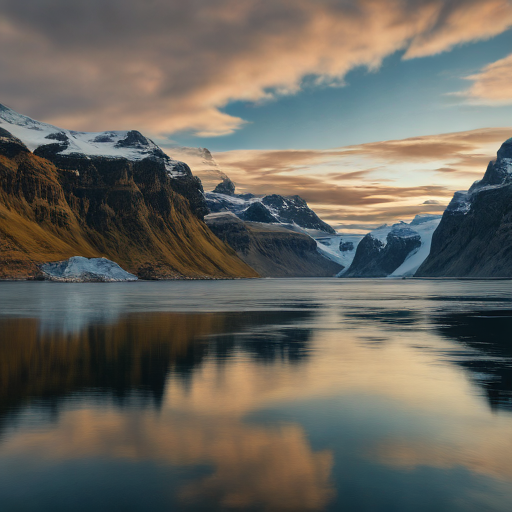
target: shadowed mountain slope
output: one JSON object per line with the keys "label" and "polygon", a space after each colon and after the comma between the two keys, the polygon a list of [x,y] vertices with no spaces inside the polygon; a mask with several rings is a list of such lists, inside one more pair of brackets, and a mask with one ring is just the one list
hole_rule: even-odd
{"label": "shadowed mountain slope", "polygon": [[433,236],[430,254],[415,275],[425,277],[512,277],[512,138],[503,144],[498,152],[496,161],[490,162],[482,180],[475,182],[467,192],[456,192],[450,204],[444,213],[440,224]]}
{"label": "shadowed mountain slope", "polygon": [[236,251],[240,258],[253,268],[263,277],[332,277],[342,270],[343,266],[323,256],[317,249],[317,244],[314,239],[303,233],[297,232],[280,224],[269,224],[262,222],[243,221],[231,212],[223,212],[206,216],[207,224],[217,236],[228,244]]}

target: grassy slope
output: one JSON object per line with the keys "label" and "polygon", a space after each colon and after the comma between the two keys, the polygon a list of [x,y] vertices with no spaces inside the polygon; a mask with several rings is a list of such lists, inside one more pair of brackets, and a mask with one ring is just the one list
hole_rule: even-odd
{"label": "grassy slope", "polygon": [[[160,277],[256,277],[255,271],[241,261],[233,250],[214,236],[204,223],[191,214],[186,200],[176,193],[172,199],[172,207],[168,216],[163,220],[152,207],[139,198],[136,210],[138,231],[132,232],[119,222],[108,223],[104,228],[93,229],[82,219],[80,209],[75,205],[69,205],[61,184],[63,172],[49,162],[30,153],[21,153],[14,158],[0,157],[0,278],[25,278],[35,276],[38,271],[37,265],[43,262],[61,260],[77,255],[92,257],[104,256],[117,262],[128,271]],[[131,194],[140,194],[135,184],[131,183],[126,187]],[[109,209],[109,214],[116,220],[116,212]],[[122,218],[122,212],[117,212],[117,217]]]}

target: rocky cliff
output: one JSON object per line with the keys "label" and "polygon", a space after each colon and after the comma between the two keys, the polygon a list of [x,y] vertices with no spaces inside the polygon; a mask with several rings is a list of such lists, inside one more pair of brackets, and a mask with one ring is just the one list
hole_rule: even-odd
{"label": "rocky cliff", "polygon": [[[39,276],[39,265],[46,262],[64,260],[73,256],[105,257],[118,263],[126,270],[142,278],[202,277],[250,277],[258,274],[238,258],[234,251],[212,234],[200,218],[205,212],[200,185],[184,166],[155,154],[151,144],[144,145],[133,132],[111,135],[109,143],[97,141],[96,145],[106,144],[105,152],[121,152],[113,155],[93,155],[68,150],[71,145],[84,144],[78,136],[65,147],[64,136],[73,138],[71,132],[56,136],[50,144],[36,144],[35,154],[18,138],[0,126],[0,278],[29,278]],[[35,131],[30,136],[45,139],[47,132],[37,125],[11,125],[22,134],[27,130]]]}
{"label": "rocky cliff", "polygon": [[495,161],[490,162],[482,180],[475,182],[467,192],[457,192],[443,215],[441,222],[434,234],[430,254],[415,275],[425,277],[512,277],[512,139],[508,139],[501,147]]}
{"label": "rocky cliff", "polygon": [[361,241],[357,247],[354,259],[350,267],[343,275],[343,277],[386,277],[394,272],[397,268],[401,266],[407,257],[414,251],[420,248],[421,244],[421,235],[406,225],[397,224],[389,231],[384,242],[372,233],[367,234]]}
{"label": "rocky cliff", "polygon": [[429,254],[433,234],[441,219],[440,215],[424,214],[419,214],[409,223],[401,221],[392,225],[385,224],[372,231],[362,238],[358,243],[355,251],[350,251],[350,246],[345,246],[348,254],[355,253],[347,269],[341,273],[339,277],[412,277]]}
{"label": "rocky cliff", "polygon": [[207,215],[206,221],[211,230],[222,240],[229,244],[245,262],[253,268],[263,277],[332,277],[344,268],[340,265],[318,253],[316,241],[308,235],[294,231],[279,224],[267,224],[263,222],[245,222],[230,212]]}

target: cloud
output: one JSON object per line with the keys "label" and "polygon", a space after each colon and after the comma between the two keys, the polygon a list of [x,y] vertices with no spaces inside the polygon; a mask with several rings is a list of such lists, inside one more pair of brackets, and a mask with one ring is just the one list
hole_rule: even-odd
{"label": "cloud", "polygon": [[[215,153],[216,167],[221,169],[236,183],[238,191],[259,194],[277,193],[284,195],[298,194],[304,198],[323,219],[336,226],[358,223],[361,230],[366,222],[368,230],[377,223],[394,222],[399,219],[407,220],[420,213],[442,213],[454,191],[468,188],[474,180],[480,178],[501,144],[512,135],[512,128],[487,128],[468,131],[370,143],[324,150],[240,150]],[[210,180],[210,176],[202,170],[205,164],[190,163],[195,173]],[[217,175],[216,181],[208,182],[211,190],[220,180]],[[170,149],[171,156],[177,155]]]}
{"label": "cloud", "polygon": [[149,4],[134,0],[58,0],[46,2],[38,0],[0,0],[0,58],[2,102],[35,117],[75,129],[135,128],[154,134],[168,134],[189,129],[202,136],[224,135],[239,129],[246,121],[221,111],[229,102],[238,100],[260,102],[299,91],[306,76],[319,85],[341,85],[346,73],[359,65],[376,70],[385,57],[397,51],[405,51],[405,58],[421,57],[449,50],[456,45],[492,37],[512,26],[512,5],[505,0],[454,0],[448,3],[441,0],[267,0],[197,0],[193,2],[174,0],[154,0]]}
{"label": "cloud", "polygon": [[488,65],[478,73],[467,78],[475,83],[466,91],[459,94],[466,97],[472,102],[498,106],[503,105],[512,104],[512,54],[504,58]]}
{"label": "cloud", "polygon": [[499,144],[511,136],[512,128],[484,128],[470,131],[408,138],[401,140],[394,140],[363,144],[346,148],[348,154],[367,155],[391,162],[432,161],[447,159],[455,161],[463,166],[473,165],[480,166],[488,163],[489,156],[481,153],[471,153],[484,144],[491,143]]}
{"label": "cloud", "polygon": [[333,225],[338,229],[343,230],[349,229],[361,232],[366,232],[379,226],[385,223],[391,224],[402,219],[412,219],[415,215],[428,213],[433,214],[442,214],[447,205],[443,204],[429,204],[427,205],[397,206],[389,205],[391,206],[382,205],[376,208],[359,209],[315,207],[315,210],[323,220]]}
{"label": "cloud", "polygon": [[2,448],[4,454],[22,456],[29,453],[36,454],[39,465],[85,458],[97,458],[126,461],[130,463],[157,461],[174,466],[207,465],[213,469],[208,475],[195,479],[178,490],[179,498],[186,504],[214,500],[227,508],[260,508],[266,510],[288,510],[307,511],[322,508],[331,501],[335,493],[331,483],[333,457],[330,451],[314,451],[309,444],[306,434],[299,425],[285,424],[269,428],[248,425],[235,418],[211,417],[203,422],[195,415],[185,415],[177,419],[167,411],[161,414],[122,414],[116,411],[100,411],[93,409],[82,409],[75,411],[67,411],[60,416],[58,424],[32,436],[12,436]]}

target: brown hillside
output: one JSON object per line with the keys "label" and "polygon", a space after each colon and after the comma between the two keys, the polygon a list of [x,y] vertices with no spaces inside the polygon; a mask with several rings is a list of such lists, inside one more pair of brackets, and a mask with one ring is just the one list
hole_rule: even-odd
{"label": "brown hillside", "polygon": [[5,132],[0,134],[0,278],[29,278],[38,275],[38,265],[44,262],[64,260],[72,256],[105,257],[119,263],[123,268],[144,278],[203,277],[257,277],[256,272],[238,258],[233,250],[214,236],[202,221],[192,214],[187,199],[173,190],[172,181],[158,162],[147,159],[136,163],[121,159],[76,157],[76,170],[61,170],[47,160],[31,153],[16,139]]}

